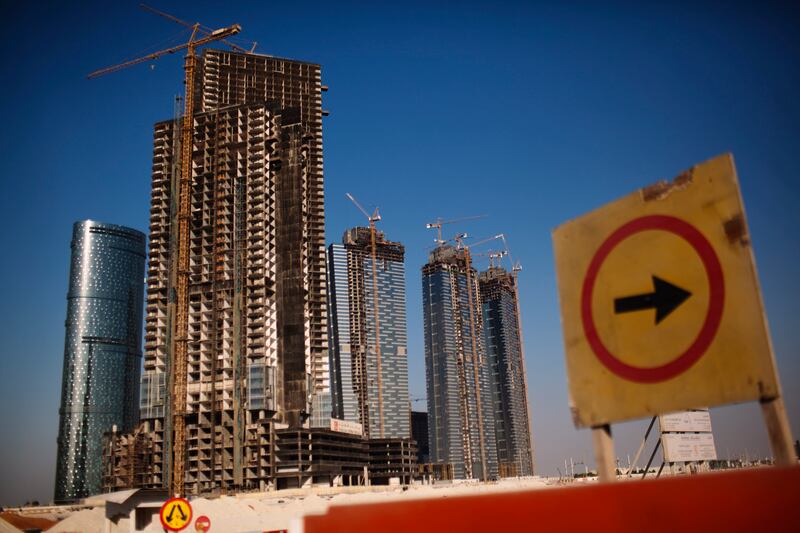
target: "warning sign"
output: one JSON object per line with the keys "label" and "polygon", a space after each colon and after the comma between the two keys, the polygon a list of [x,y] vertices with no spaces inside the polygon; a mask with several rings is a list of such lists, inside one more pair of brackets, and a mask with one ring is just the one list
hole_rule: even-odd
{"label": "warning sign", "polygon": [[577,426],[591,426],[692,408],[778,396],[778,387],[745,218],[732,157],[725,154],[691,169],[670,182],[659,182],[559,227],[553,233],[571,401]]}
{"label": "warning sign", "polygon": [[162,505],[160,512],[160,519],[163,527],[170,531],[180,531],[187,527],[191,521],[192,515],[192,509],[190,504],[185,498],[171,498]]}

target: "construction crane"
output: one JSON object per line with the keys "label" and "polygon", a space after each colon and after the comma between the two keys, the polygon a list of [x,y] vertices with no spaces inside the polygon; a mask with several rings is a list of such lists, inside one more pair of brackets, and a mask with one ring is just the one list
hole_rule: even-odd
{"label": "construction crane", "polygon": [[434,242],[439,246],[444,245],[446,241],[442,239],[442,226],[458,222],[486,218],[488,215],[478,215],[474,216],[470,216],[447,220],[443,220],[440,216],[435,222],[425,224],[427,229],[437,229],[437,237]]}
{"label": "construction crane", "polygon": [[[145,4],[140,4],[140,8],[144,10],[160,16],[188,28],[194,28],[195,24],[184,21],[174,16],[147,5]],[[228,46],[233,50],[244,53],[254,53],[258,42],[253,42],[249,50],[244,48],[224,39],[219,39],[220,42]],[[198,28],[198,32],[203,35],[211,35],[214,31],[213,29],[199,24]]]}
{"label": "construction crane", "polygon": [[[87,76],[91,79],[186,49],[184,68],[185,78],[184,112],[181,130],[180,176],[178,206],[178,235],[175,332],[175,346],[171,363],[172,378],[171,382],[172,402],[172,455],[170,493],[179,496],[184,494],[186,438],[185,434],[187,385],[188,307],[190,216],[191,169],[194,101],[194,84],[196,64],[196,50],[205,45],[238,34],[242,27],[237,24],[214,30],[207,29],[198,22],[191,25],[192,32],[188,42],[115,65],[94,71]],[[173,16],[157,13],[177,21]]]}
{"label": "construction crane", "polygon": [[503,257],[507,256],[507,252],[504,250],[499,252],[495,251],[481,252],[479,253],[471,254],[471,258],[478,257],[488,257],[489,263],[490,268],[495,268],[501,266],[502,258]]}
{"label": "construction crane", "polygon": [[[377,261],[376,232],[375,223],[381,220],[378,208],[376,207],[371,216],[350,193],[346,193],[347,198],[367,217],[369,223],[371,244],[373,301],[376,363],[379,425],[379,434],[380,438],[384,438],[384,418],[382,380],[382,368],[380,342],[380,327],[378,303],[377,276]],[[363,371],[366,373],[366,364]],[[368,406],[362,406],[365,410]],[[368,426],[366,431],[370,432]]]}

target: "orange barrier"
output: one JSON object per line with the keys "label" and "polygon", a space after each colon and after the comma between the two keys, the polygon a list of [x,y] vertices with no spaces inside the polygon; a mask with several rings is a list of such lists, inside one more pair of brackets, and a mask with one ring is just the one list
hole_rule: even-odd
{"label": "orange barrier", "polygon": [[765,468],[648,480],[589,485],[477,496],[467,496],[330,507],[326,515],[308,516],[304,518],[304,533],[346,532],[492,532],[524,530],[553,531],[587,530],[625,532],[748,531],[800,531],[800,466],[788,468]]}

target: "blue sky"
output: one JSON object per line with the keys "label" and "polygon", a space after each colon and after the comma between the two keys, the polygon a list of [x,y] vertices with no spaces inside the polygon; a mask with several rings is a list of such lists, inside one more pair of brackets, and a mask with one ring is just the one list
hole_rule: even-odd
{"label": "blue sky", "polygon": [[[259,42],[258,52],[322,63],[326,92],[324,134],[327,240],[339,240],[344,229],[364,221],[344,195],[351,191],[365,206],[380,206],[386,236],[406,244],[411,395],[425,396],[419,269],[435,236],[423,226],[436,218],[486,214],[487,218],[452,228],[483,237],[503,231],[521,264],[521,298],[537,461],[541,473],[553,474],[568,456],[591,462],[590,434],[573,428],[569,414],[550,231],[559,224],[658,179],[672,177],[693,164],[730,150],[736,158],[777,358],[794,435],[800,431],[800,338],[800,286],[795,275],[799,258],[800,136],[798,7],[776,3],[664,5],[576,3],[350,3],[160,2],[155,7],[215,27],[240,22],[244,38]],[[87,217],[147,230],[153,122],[171,117],[174,95],[182,91],[180,54],[90,81],[84,78],[90,71],[179,41],[182,28],[139,9],[136,2],[35,4],[6,7],[3,46],[2,196],[4,260],[0,262],[5,298],[0,314],[0,505],[52,498],[71,224]],[[768,455],[769,449],[758,406],[750,404],[712,411],[719,455]],[[617,454],[633,453],[644,427],[638,422],[615,427]]]}

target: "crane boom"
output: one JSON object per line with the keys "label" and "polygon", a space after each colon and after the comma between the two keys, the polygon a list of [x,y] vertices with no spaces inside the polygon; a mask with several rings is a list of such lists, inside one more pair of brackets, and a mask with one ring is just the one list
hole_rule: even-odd
{"label": "crane boom", "polygon": [[214,41],[222,40],[226,37],[237,34],[241,31],[241,25],[235,24],[229,27],[216,30],[210,34],[198,40],[193,40],[194,36],[198,30],[198,24],[195,24],[192,38],[189,42],[156,52],[131,60],[115,65],[94,71],[87,76],[88,79],[93,79],[103,75],[118,71],[131,66],[156,59],[191,47],[196,48]]}
{"label": "crane boom", "polygon": [[381,217],[377,207],[371,216],[363,207],[350,193],[346,193],[347,198],[351,200],[354,204],[365,216],[371,222],[381,221]]}
{"label": "crane boom", "polygon": [[[142,3],[140,6],[143,10],[153,13],[185,27],[189,28],[193,28],[194,24],[182,20],[174,16]],[[253,42],[253,46],[248,50],[224,39],[220,39],[220,41],[234,50],[244,53],[250,53],[254,52],[257,43]],[[205,35],[210,35],[213,31],[213,29],[203,25],[198,24],[198,31]]]}
{"label": "crane boom", "polygon": [[486,218],[488,215],[474,215],[476,216],[471,216],[456,218],[454,219],[444,220],[440,217],[434,222],[425,224],[427,229],[437,229],[437,237],[435,241],[439,245],[446,243],[442,238],[442,226],[453,223],[471,220]]}

